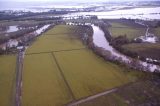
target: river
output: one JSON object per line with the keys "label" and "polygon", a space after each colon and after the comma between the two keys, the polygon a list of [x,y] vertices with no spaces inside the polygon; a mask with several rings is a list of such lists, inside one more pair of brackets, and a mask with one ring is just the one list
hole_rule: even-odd
{"label": "river", "polygon": [[[123,63],[128,63],[132,61],[132,58],[126,56],[120,53],[116,50],[110,45],[109,44],[108,40],[105,38],[105,34],[104,33],[98,26],[92,25],[93,31],[93,43],[98,47],[102,47],[103,49],[111,52],[112,56],[114,56],[118,58],[123,58],[121,59],[125,62]],[[160,66],[156,65],[141,61],[142,60],[138,60],[140,64],[141,65],[145,68],[149,69],[150,72],[154,72],[155,70],[159,70],[160,72]]]}

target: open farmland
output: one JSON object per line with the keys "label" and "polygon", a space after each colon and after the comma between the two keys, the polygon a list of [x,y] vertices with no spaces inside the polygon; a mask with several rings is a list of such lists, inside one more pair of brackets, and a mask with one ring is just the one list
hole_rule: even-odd
{"label": "open farmland", "polygon": [[101,58],[96,55],[90,50],[87,49],[80,41],[77,33],[78,27],[72,26],[59,25],[54,28],[50,30],[38,38],[36,42],[34,42],[32,46],[28,48],[25,57],[23,75],[22,101],[22,106],[36,106],[34,105],[43,106],[61,106],[70,102],[92,95],[117,87],[122,86],[128,83],[133,82],[143,75],[139,72],[124,68],[109,62],[106,62]]}
{"label": "open farmland", "polygon": [[23,95],[22,104],[24,106],[59,106],[63,105],[68,102],[72,100],[72,97],[69,92],[67,87],[53,58],[51,53],[47,53],[45,54],[27,55],[25,58],[24,65],[23,82],[23,86],[22,97]]}
{"label": "open farmland", "polygon": [[146,28],[138,27],[137,27],[133,25],[127,25],[122,23],[116,22],[110,22],[111,25],[112,26],[107,29],[110,31],[110,32],[112,36],[113,37],[117,37],[121,35],[126,35],[128,39],[132,40],[133,39],[137,37],[145,35]]}
{"label": "open farmland", "polygon": [[11,106],[13,103],[14,91],[15,89],[13,88],[15,88],[14,84],[15,86],[15,79],[16,73],[15,75],[16,68],[15,70],[16,66],[16,56],[5,55],[1,55],[3,56],[0,56],[0,66],[1,64],[0,69],[0,106]]}
{"label": "open farmland", "polygon": [[61,68],[61,69],[66,77],[66,79],[68,82],[77,100],[78,99],[91,95],[107,90],[123,85],[129,82],[135,81],[137,76],[131,75],[132,72],[127,72],[127,70],[120,67],[109,62],[106,62],[102,59],[96,56],[92,51],[84,49],[84,50],[67,51],[61,52],[56,52],[55,55],[59,64]]}
{"label": "open farmland", "polygon": [[75,33],[77,29],[72,26],[59,25],[61,26],[57,26],[44,34],[39,38],[38,37],[37,42],[33,42],[35,43],[27,50],[27,53],[37,53],[44,52],[59,51],[63,50],[78,49],[84,48],[84,46],[80,40],[76,37],[75,38],[76,34],[77,33]]}

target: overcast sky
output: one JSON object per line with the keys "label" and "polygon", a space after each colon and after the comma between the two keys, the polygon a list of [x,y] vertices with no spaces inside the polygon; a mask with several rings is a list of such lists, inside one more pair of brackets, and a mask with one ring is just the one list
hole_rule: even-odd
{"label": "overcast sky", "polygon": [[[39,1],[43,2],[41,1],[45,2],[49,2],[47,1],[54,2],[65,2],[69,1],[76,2],[86,2],[84,1],[91,2],[101,2],[114,1],[137,1],[135,0],[0,0],[1,1],[11,1],[16,2],[14,1],[23,2],[29,2],[33,1],[32,2]],[[148,1],[155,1],[153,0],[145,0]],[[143,0],[136,0],[139,1],[145,1]]]}

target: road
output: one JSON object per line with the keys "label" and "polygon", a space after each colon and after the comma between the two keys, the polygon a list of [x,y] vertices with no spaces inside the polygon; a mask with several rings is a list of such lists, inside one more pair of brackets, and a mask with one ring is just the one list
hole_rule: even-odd
{"label": "road", "polygon": [[23,65],[24,55],[24,51],[19,50],[17,56],[16,71],[16,84],[15,99],[15,106],[21,106],[21,95],[22,81],[22,75]]}

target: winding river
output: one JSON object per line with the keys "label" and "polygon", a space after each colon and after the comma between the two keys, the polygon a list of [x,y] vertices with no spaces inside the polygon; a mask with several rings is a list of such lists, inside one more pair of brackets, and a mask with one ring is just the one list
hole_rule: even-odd
{"label": "winding river", "polygon": [[[125,62],[123,63],[130,63],[132,60],[132,58],[126,56],[120,53],[116,50],[110,45],[109,44],[108,40],[105,38],[105,34],[104,33],[98,26],[92,25],[93,31],[93,43],[98,47],[100,47],[106,50],[111,52],[112,56],[114,56],[118,58],[123,58],[121,59]],[[142,60],[138,60],[141,65],[145,68],[149,69],[150,72],[155,72],[153,71],[158,70],[160,73],[160,66],[156,65],[141,61]]]}

